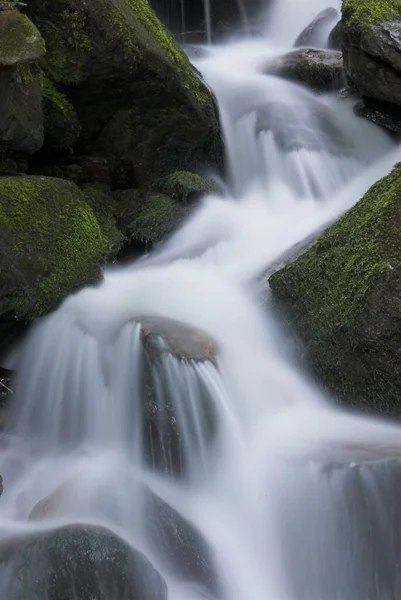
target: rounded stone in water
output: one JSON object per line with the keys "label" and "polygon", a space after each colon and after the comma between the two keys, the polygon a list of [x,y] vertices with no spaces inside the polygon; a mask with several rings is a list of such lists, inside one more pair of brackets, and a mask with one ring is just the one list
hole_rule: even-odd
{"label": "rounded stone in water", "polygon": [[207,361],[215,362],[217,353],[217,349],[216,344],[212,337],[203,331],[193,326],[185,324],[179,321],[163,317],[150,317],[141,320],[141,335],[145,348],[151,352],[159,352],[165,350],[177,358],[200,362]]}

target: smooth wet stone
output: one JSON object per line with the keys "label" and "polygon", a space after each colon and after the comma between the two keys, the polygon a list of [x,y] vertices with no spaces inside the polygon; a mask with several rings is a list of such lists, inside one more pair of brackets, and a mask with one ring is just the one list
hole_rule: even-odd
{"label": "smooth wet stone", "polygon": [[208,361],[215,362],[217,355],[217,347],[213,338],[203,331],[197,328],[175,320],[162,317],[150,317],[141,320],[141,335],[145,348],[152,352],[168,352],[172,355],[181,359],[192,360],[197,362]]}
{"label": "smooth wet stone", "polygon": [[8,600],[73,600],[109,600],[113,598],[120,600],[167,600],[168,595],[165,581],[143,554],[131,547],[114,533],[103,527],[84,525],[69,525],[50,531],[40,532],[24,538],[6,540],[0,543],[0,589]]}
{"label": "smooth wet stone", "polygon": [[300,34],[297,38],[294,44],[295,48],[308,46],[309,47],[314,46],[323,47],[327,41],[327,36],[326,31],[334,22],[340,18],[339,12],[334,7],[329,7],[329,8],[322,10],[304,30]]}
{"label": "smooth wet stone", "polygon": [[343,86],[343,64],[341,52],[330,50],[319,50],[309,48],[303,49],[295,50],[281,56],[267,64],[264,70],[265,74],[276,75],[307,86],[316,92],[323,92],[338,89]]}

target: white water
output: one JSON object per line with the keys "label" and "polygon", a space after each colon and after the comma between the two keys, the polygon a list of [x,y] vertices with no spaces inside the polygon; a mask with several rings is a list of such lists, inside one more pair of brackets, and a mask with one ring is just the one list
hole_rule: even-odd
{"label": "white water", "polygon": [[[315,13],[327,6],[321,1],[276,0],[266,41],[250,41],[209,49],[208,57],[197,64],[218,97],[225,133],[230,171],[230,193],[225,197],[208,197],[181,230],[148,258],[128,267],[108,271],[101,287],[87,289],[66,300],[62,307],[33,330],[20,359],[14,430],[0,453],[0,469],[6,489],[0,503],[0,538],[65,523],[88,522],[106,525],[146,553],[166,579],[171,600],[197,600],[203,593],[183,579],[149,540],[137,483],[146,483],[201,531],[213,551],[223,600],[390,600],[400,597],[400,483],[401,429],[395,425],[339,411],[285,358],[282,335],[264,289],[265,306],[259,306],[260,277],[280,260],[284,253],[352,206],[375,180],[389,171],[401,153],[378,128],[353,116],[351,104],[333,97],[317,97],[295,85],[262,74],[263,63],[277,52],[277,40],[287,47]],[[148,461],[147,429],[142,426],[144,356],[137,319],[157,314],[199,327],[213,336],[219,348],[217,368],[210,363],[197,364],[164,355],[152,369],[158,401],[171,400],[182,437],[183,480],[165,477],[175,459],[168,443]],[[63,485],[60,504],[49,520],[37,523],[26,520],[37,502]],[[214,429],[204,417],[204,407],[212,412]],[[162,462],[161,473],[150,468],[156,458]]]}

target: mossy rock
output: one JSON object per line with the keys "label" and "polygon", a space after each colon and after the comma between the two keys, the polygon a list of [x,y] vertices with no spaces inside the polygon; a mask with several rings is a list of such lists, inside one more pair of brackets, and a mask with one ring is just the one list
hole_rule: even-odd
{"label": "mossy rock", "polygon": [[400,365],[401,327],[401,162],[389,175],[375,184],[358,203],[332,226],[300,257],[270,277],[269,281],[275,298],[280,301],[288,318],[304,341],[313,369],[338,399],[349,404],[393,414],[401,415],[401,369]]}
{"label": "mossy rock", "polygon": [[45,55],[45,43],[38,30],[28,17],[15,10],[8,10],[6,11],[0,11],[0,67],[14,67],[39,60]]}
{"label": "mossy rock", "polygon": [[0,317],[11,316],[28,319],[45,314],[56,307],[63,298],[84,285],[97,282],[101,275],[101,266],[109,251],[108,241],[101,229],[92,210],[75,184],[60,179],[40,177],[0,177],[0,283]]}
{"label": "mossy rock", "polygon": [[161,180],[156,186],[159,191],[175,199],[185,202],[189,200],[195,200],[204,195],[212,193],[215,189],[211,182],[197,174],[185,171],[178,171]]}
{"label": "mossy rock", "polygon": [[45,74],[42,74],[41,84],[42,86],[42,102],[44,117],[44,146],[46,150],[57,151],[68,149],[72,147],[78,140],[81,130],[81,126],[73,107],[63,94],[60,93],[55,86]]}
{"label": "mossy rock", "polygon": [[117,213],[117,223],[120,230],[129,240],[141,242],[152,245],[160,242],[166,238],[182,221],[188,213],[188,209],[178,201],[163,194],[151,193],[145,191],[135,190],[127,190],[116,193]]}
{"label": "mossy rock", "polygon": [[32,63],[14,68],[0,69],[0,154],[15,156],[23,154],[32,154],[41,149],[44,137],[41,78],[40,69],[36,64]]}
{"label": "mossy rock", "polygon": [[28,8],[29,14],[44,36],[48,48],[43,67],[52,81],[62,85],[62,90],[74,107],[83,126],[79,147],[80,152],[97,156],[117,156],[130,160],[136,167],[140,184],[148,183],[179,169],[198,171],[205,167],[222,169],[223,151],[216,104],[213,96],[185,55],[159,21],[146,0],[92,0],[86,3],[79,0],[30,0]]}
{"label": "mossy rock", "polygon": [[116,218],[115,201],[110,191],[107,187],[99,185],[86,185],[82,190],[86,201],[92,209],[96,217],[101,229],[109,244],[109,255],[116,256],[122,247],[126,239],[125,237],[117,227],[116,222]]}
{"label": "mossy rock", "polygon": [[342,9],[342,46],[345,72],[349,85],[362,95],[377,100],[391,103],[401,106],[401,0],[343,0]]}

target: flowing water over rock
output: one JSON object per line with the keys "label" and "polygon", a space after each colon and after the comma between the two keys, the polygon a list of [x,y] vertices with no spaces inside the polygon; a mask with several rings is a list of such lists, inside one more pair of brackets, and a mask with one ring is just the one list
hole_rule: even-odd
{"label": "flowing water over rock", "polygon": [[[181,229],[152,255],[127,267],[109,270],[102,285],[78,292],[34,328],[20,354],[9,432],[0,449],[0,468],[5,488],[0,503],[0,596],[12,600],[106,598],[114,598],[192,600],[206,597],[221,600],[391,600],[400,596],[401,516],[401,429],[396,425],[341,412],[294,366],[265,289],[260,303],[260,276],[358,200],[363,192],[401,157],[399,149],[376,126],[355,117],[348,102],[331,95],[317,96],[286,80],[264,74],[265,63],[290,48],[299,33],[325,5],[320,1],[277,0],[271,12],[265,41],[244,41],[209,49],[197,65],[217,95],[224,127],[230,172],[229,191],[225,197],[208,197]],[[120,582],[137,570],[141,573],[127,590]],[[69,558],[83,555],[86,575]],[[115,564],[115,588],[109,564]]]}

